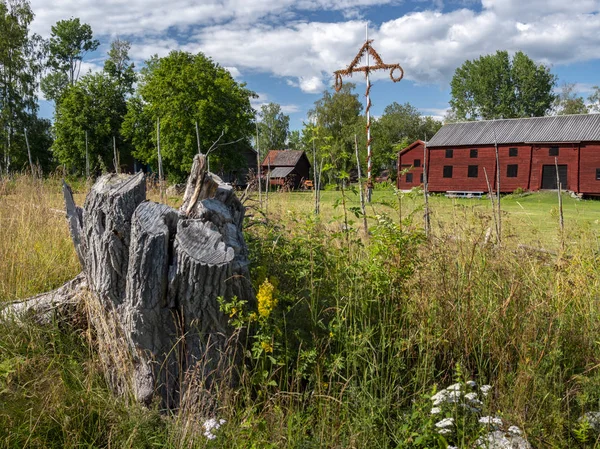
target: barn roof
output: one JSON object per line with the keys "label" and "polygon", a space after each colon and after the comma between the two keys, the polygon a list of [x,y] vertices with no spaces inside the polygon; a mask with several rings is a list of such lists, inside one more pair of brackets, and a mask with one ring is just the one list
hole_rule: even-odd
{"label": "barn roof", "polygon": [[262,164],[264,166],[270,165],[271,166],[283,166],[294,167],[298,162],[304,153],[303,151],[295,150],[270,150]]}
{"label": "barn roof", "polygon": [[528,118],[465,122],[448,124],[442,127],[428,142],[429,147],[495,144],[495,139],[498,144],[545,142],[551,143],[562,142],[600,141],[600,114],[581,114],[579,115],[569,115]]}
{"label": "barn roof", "polygon": [[271,178],[284,178],[288,176],[294,169],[294,167],[277,167],[273,169],[272,169],[268,176]]}

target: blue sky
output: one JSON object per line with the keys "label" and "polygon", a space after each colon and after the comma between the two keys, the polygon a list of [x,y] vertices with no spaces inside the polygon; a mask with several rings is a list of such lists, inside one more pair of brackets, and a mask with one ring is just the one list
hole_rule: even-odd
{"label": "blue sky", "polygon": [[[89,24],[102,45],[97,52],[86,56],[81,72],[100,70],[110,42],[115,36],[132,42],[130,55],[138,68],[154,53],[162,56],[175,49],[204,53],[229,70],[234,77],[260,95],[253,105],[258,108],[262,103],[277,102],[290,117],[290,128],[299,129],[309,110],[325,89],[333,84],[333,71],[347,66],[364,42],[366,24],[374,47],[386,63],[400,63],[406,74],[401,82],[392,84],[387,73],[381,73],[373,78],[372,99],[374,116],[380,115],[387,104],[409,102],[425,114],[441,119],[448,107],[450,79],[456,68],[465,61],[500,50],[523,51],[536,61],[549,65],[561,83],[574,83],[579,94],[587,98],[593,85],[600,85],[600,0],[335,0],[112,0],[30,0],[36,17],[31,29],[48,38],[51,26],[59,20],[76,17]],[[41,101],[41,115],[51,118],[53,111],[52,103]],[[357,76],[353,79],[362,98],[365,86],[363,77]]]}

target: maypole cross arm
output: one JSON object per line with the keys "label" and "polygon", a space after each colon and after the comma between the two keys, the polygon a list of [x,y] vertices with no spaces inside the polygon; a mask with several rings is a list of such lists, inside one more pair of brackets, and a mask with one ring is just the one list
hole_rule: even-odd
{"label": "maypole cross arm", "polygon": [[[404,77],[404,71],[400,64],[388,64],[384,63],[380,56],[371,45],[374,40],[367,40],[362,47],[356,56],[346,69],[342,69],[334,72],[335,78],[335,89],[338,93],[342,87],[342,77],[347,76],[351,77],[353,73],[363,72],[366,75],[373,71],[390,69],[390,77],[393,82],[398,82]],[[358,64],[365,54],[366,53],[373,57],[376,64],[357,67]],[[395,77],[394,72],[400,72]]]}

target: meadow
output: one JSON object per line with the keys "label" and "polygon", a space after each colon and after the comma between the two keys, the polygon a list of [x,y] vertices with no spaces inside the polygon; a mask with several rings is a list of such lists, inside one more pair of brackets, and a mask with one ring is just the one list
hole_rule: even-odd
{"label": "meadow", "polygon": [[[146,410],[126,397],[114,397],[105,383],[97,350],[98,339],[83,319],[76,326],[58,321],[51,325],[5,322],[0,336],[0,447],[99,447],[364,448],[397,448],[470,447],[488,430],[477,424],[477,416],[488,415],[501,418],[501,430],[517,425],[534,448],[600,447],[597,430],[583,414],[600,410],[600,278],[598,234],[600,230],[600,202],[564,197],[565,232],[559,231],[556,193],[509,195],[502,198],[502,243],[496,246],[491,206],[488,199],[453,199],[433,195],[430,200],[432,230],[428,240],[423,233],[423,197],[419,192],[398,193],[391,187],[379,186],[367,211],[370,233],[368,239],[361,231],[358,196],[352,191],[322,191],[321,215],[315,217],[312,192],[271,193],[261,208],[254,196],[249,203],[246,235],[252,261],[252,276],[262,309],[252,310],[244,304],[224,304],[233,328],[251,329],[239,387],[212,390],[217,407],[207,411],[196,405],[164,415],[156,406]],[[80,272],[63,213],[59,178],[34,182],[23,175],[0,182],[0,302],[31,296],[58,286]],[[479,394],[480,411],[469,415],[458,403],[444,404],[438,414],[431,414],[431,395],[454,383],[465,389],[470,381],[492,385],[488,395]],[[209,416],[226,420],[211,439],[205,438],[200,423]],[[435,424],[442,418],[454,418],[452,431],[442,436]],[[86,183],[75,182],[76,200],[82,204]],[[167,199],[175,207],[179,198]]]}

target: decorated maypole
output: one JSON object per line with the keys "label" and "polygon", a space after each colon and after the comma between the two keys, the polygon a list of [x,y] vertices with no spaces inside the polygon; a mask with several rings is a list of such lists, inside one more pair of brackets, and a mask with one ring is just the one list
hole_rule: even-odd
{"label": "decorated maypole", "polygon": [[[403,78],[404,74],[402,67],[398,64],[385,64],[379,55],[371,45],[373,41],[368,39],[368,24],[366,30],[366,38],[365,42],[356,56],[346,69],[339,70],[334,72],[335,78],[335,89],[338,93],[342,87],[342,76],[348,76],[352,77],[353,73],[364,72],[366,77],[366,115],[367,123],[366,127],[367,141],[367,201],[371,202],[373,186],[372,179],[372,153],[371,142],[372,144],[371,132],[370,107],[371,109],[370,92],[371,87],[370,80],[370,71],[390,69],[390,77],[393,82],[398,82]],[[365,66],[356,67],[364,55],[366,55],[367,60]],[[375,60],[375,65],[370,65],[370,55]],[[398,75],[394,77],[394,71],[399,71]]]}

